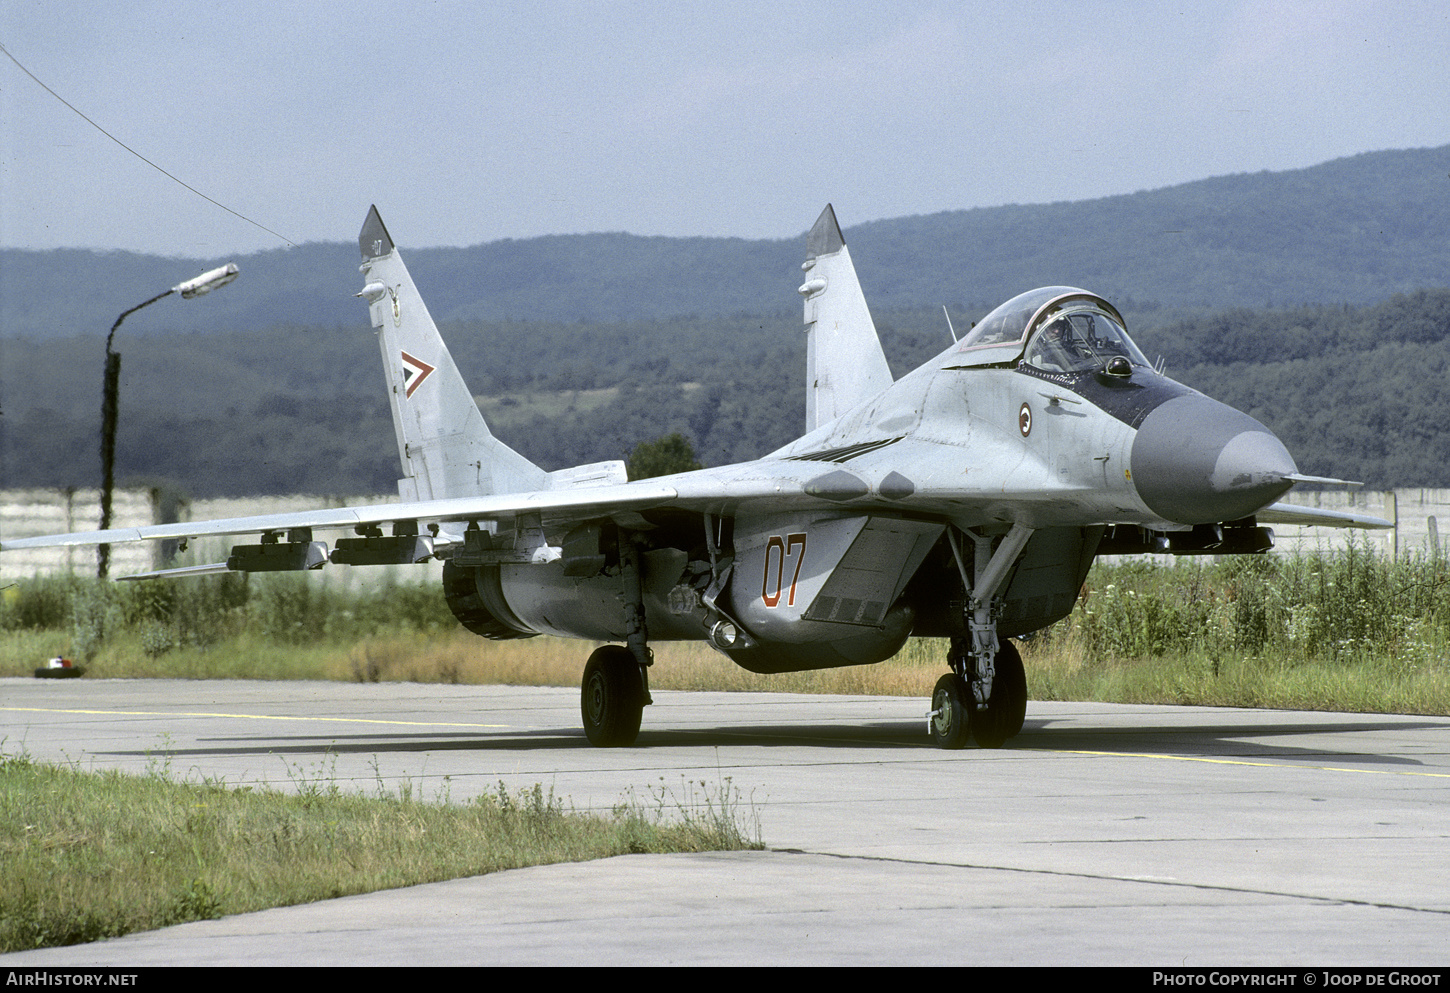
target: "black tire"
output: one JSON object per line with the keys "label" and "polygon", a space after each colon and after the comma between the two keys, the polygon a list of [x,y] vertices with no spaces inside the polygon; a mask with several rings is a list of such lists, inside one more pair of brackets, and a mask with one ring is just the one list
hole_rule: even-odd
{"label": "black tire", "polygon": [[952,672],[938,679],[932,695],[932,715],[930,719],[930,734],[933,742],[937,747],[945,749],[959,749],[965,746],[970,736],[972,711],[970,691],[961,678]]}
{"label": "black tire", "polygon": [[641,725],[644,693],[638,663],[631,651],[623,646],[609,645],[601,647],[591,654],[583,674],[581,689],[581,711],[584,728],[589,741],[597,747],[629,746],[635,742]]}
{"label": "black tire", "polygon": [[972,735],[979,747],[997,748],[1021,731],[1025,717],[1027,690],[1024,668],[1019,651],[1012,642],[1003,640],[994,663],[995,673],[992,690],[987,707],[975,713],[972,720]]}
{"label": "black tire", "polygon": [[1000,680],[1005,675],[1008,680],[1007,688],[1010,692],[1008,698],[1010,704],[1004,709],[1004,728],[1009,739],[1021,732],[1024,724],[1026,707],[1029,697],[1024,665],[1019,650],[1013,642],[1005,640],[998,658],[1005,660],[1005,664],[1000,660],[997,665],[998,676]]}

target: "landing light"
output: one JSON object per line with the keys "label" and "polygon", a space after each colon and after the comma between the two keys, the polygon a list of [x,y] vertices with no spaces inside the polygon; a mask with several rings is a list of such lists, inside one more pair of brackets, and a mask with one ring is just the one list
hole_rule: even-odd
{"label": "landing light", "polygon": [[735,625],[727,620],[720,620],[710,630],[710,638],[715,645],[722,649],[728,649],[735,646],[739,637],[739,632]]}

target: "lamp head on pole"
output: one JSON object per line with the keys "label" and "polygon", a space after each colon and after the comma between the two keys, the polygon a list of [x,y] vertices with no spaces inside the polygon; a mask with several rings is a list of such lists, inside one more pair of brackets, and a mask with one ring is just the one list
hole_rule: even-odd
{"label": "lamp head on pole", "polygon": [[240,273],[235,263],[228,263],[227,265],[205,272],[174,287],[172,292],[179,292],[185,300],[204,295],[235,280]]}

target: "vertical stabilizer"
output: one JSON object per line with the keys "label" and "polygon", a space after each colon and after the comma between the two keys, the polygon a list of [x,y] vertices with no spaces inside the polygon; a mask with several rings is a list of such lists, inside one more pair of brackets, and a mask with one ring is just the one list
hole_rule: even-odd
{"label": "vertical stabilizer", "polygon": [[378,334],[403,471],[398,490],[405,501],[515,492],[547,488],[547,473],[496,439],[489,430],[374,206],[370,211],[359,236],[365,286],[358,295],[368,301],[372,325]]}
{"label": "vertical stabilizer", "polygon": [[804,317],[807,340],[807,432],[833,420],[890,386],[893,380],[850,256],[831,205],[826,206],[808,236],[807,259],[802,268],[807,275],[799,291],[804,298]]}

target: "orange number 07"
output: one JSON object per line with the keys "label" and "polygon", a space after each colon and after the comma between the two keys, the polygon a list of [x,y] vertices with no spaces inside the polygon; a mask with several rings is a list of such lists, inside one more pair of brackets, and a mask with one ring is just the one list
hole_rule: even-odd
{"label": "orange number 07", "polygon": [[[802,532],[783,537],[776,535],[770,536],[765,552],[762,585],[762,598],[766,608],[775,608],[781,600],[787,559],[795,558],[791,581],[786,599],[787,605],[794,606],[797,584],[804,560],[807,536]],[[774,584],[772,593],[772,560],[774,560]]]}

